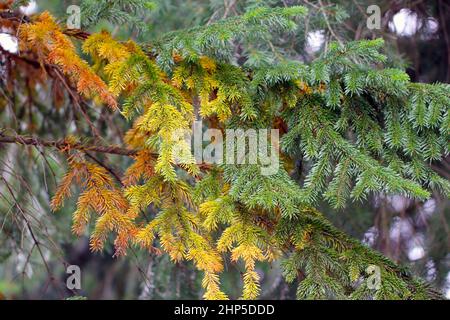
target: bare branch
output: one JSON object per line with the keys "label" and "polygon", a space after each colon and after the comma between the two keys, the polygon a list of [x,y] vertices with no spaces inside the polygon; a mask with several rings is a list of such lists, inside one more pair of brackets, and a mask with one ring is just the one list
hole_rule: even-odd
{"label": "bare branch", "polygon": [[83,144],[79,142],[71,142],[65,139],[59,140],[54,141],[41,139],[37,137],[30,137],[17,135],[15,136],[10,136],[3,134],[5,133],[0,132],[0,143],[6,143],[35,146],[53,147],[59,150],[68,150],[73,149],[85,152],[95,152],[125,156],[135,156],[138,152],[138,150],[129,149],[116,146],[103,146],[92,144]]}

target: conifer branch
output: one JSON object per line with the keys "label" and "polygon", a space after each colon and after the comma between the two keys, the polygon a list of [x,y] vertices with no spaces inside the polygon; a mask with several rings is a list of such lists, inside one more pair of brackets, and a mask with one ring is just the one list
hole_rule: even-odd
{"label": "conifer branch", "polygon": [[[64,150],[68,150],[72,149],[87,153],[91,152],[107,154],[130,157],[138,156],[139,150],[135,149],[130,149],[112,145],[108,146],[105,146],[93,144],[89,144],[78,142],[72,142],[66,139],[54,140],[47,140],[32,136],[14,135],[16,136],[5,135],[0,129],[0,144],[15,144],[33,146],[39,146],[55,148],[61,151]],[[211,165],[207,164],[199,164],[199,168],[202,170],[207,171],[211,169]],[[158,158],[158,153],[149,153],[154,158]]]}
{"label": "conifer branch", "polygon": [[116,146],[103,146],[92,144],[91,145],[78,142],[71,142],[66,139],[58,140],[45,140],[37,137],[21,136],[22,135],[10,136],[6,135],[0,131],[0,144],[3,143],[16,144],[23,145],[36,146],[51,147],[55,148],[59,150],[68,150],[73,149],[85,152],[95,152],[109,154],[132,157],[137,154],[138,150],[129,149]]}

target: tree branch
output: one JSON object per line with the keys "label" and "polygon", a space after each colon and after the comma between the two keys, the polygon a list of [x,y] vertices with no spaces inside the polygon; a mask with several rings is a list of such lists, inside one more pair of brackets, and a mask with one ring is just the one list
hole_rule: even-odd
{"label": "tree branch", "polygon": [[[6,135],[0,131],[0,144],[6,143],[35,146],[53,147],[59,150],[68,150],[73,149],[85,152],[97,152],[101,153],[125,156],[131,157],[137,154],[138,150],[129,149],[116,146],[103,146],[92,144],[83,144],[79,142],[71,142],[66,139],[53,141],[49,140],[45,140],[35,137],[19,136],[21,135],[11,136]],[[156,158],[158,156],[155,154]]]}
{"label": "tree branch", "polygon": [[[104,146],[93,144],[85,144],[78,142],[72,142],[65,139],[53,141],[49,140],[45,140],[37,137],[22,136],[20,135],[12,136],[6,135],[0,129],[0,146],[2,143],[17,144],[22,145],[37,146],[52,147],[62,151],[71,149],[78,150],[87,154],[91,157],[88,153],[93,152],[116,155],[132,157],[138,154],[139,150],[133,149],[129,149],[116,146]],[[211,170],[212,166],[211,164],[203,163],[198,165],[199,169],[206,171]],[[157,158],[160,156],[156,153],[152,153],[152,157]]]}

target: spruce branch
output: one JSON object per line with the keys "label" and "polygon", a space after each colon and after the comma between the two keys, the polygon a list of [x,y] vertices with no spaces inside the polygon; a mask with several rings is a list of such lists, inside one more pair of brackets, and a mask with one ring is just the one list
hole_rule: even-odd
{"label": "spruce branch", "polygon": [[84,152],[94,152],[101,153],[124,156],[130,157],[135,156],[138,152],[138,150],[129,149],[111,145],[112,146],[107,146],[92,144],[87,144],[79,142],[74,142],[69,139],[53,140],[47,140],[32,136],[27,136],[17,135],[13,136],[7,135],[0,131],[0,143],[11,144],[17,144],[21,145],[49,147],[57,149],[61,151],[64,150],[68,150],[72,149],[77,150]]}

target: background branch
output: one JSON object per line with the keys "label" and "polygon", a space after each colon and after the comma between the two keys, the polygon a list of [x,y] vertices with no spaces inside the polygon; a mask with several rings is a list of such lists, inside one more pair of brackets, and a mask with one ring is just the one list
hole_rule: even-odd
{"label": "background branch", "polygon": [[18,135],[14,136],[10,136],[3,134],[5,133],[0,132],[0,143],[11,143],[25,145],[51,147],[55,148],[59,150],[68,150],[73,149],[85,152],[97,152],[101,153],[125,156],[133,156],[137,154],[138,150],[129,149],[116,146],[103,146],[92,144],[85,144],[78,142],[71,142],[66,139],[60,140],[47,140],[41,139],[37,137],[30,137]]}

